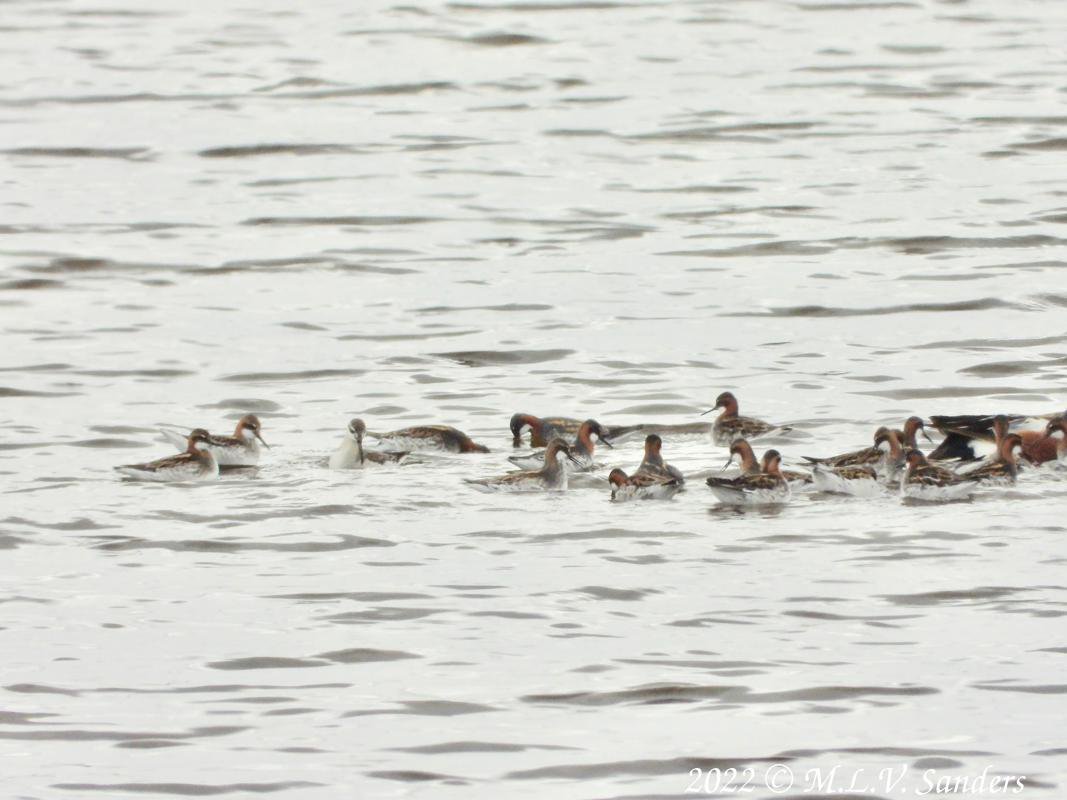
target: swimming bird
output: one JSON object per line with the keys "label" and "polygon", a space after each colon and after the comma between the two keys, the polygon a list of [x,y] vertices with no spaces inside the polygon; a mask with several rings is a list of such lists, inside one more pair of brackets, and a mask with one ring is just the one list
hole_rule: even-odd
{"label": "swimming bird", "polygon": [[776,450],[768,450],[764,456],[760,472],[732,478],[708,477],[706,483],[721,503],[732,505],[756,505],[781,504],[789,501],[791,495],[790,486],[780,471],[781,454]]}
{"label": "swimming bird", "polygon": [[879,479],[879,473],[870,465],[850,465],[835,467],[817,463],[813,467],[813,482],[816,489],[823,492],[863,497],[870,497],[884,494],[885,486]]}
{"label": "swimming bird", "polygon": [[612,488],[611,499],[618,502],[634,499],[668,499],[681,490],[682,486],[677,479],[647,472],[638,472],[629,477],[622,469],[616,468],[611,471],[608,480]]}
{"label": "swimming bird", "polygon": [[654,432],[664,438],[700,437],[709,435],[712,429],[712,423],[698,422],[691,422],[678,424],[650,423],[641,423],[626,425],[603,425],[605,436],[615,444],[637,437],[643,437]]}
{"label": "swimming bird", "polygon": [[827,458],[802,457],[813,466],[817,464],[833,469],[845,467],[870,467],[881,477],[890,476],[899,465],[903,463],[904,452],[900,440],[901,433],[882,425],[874,433],[873,446]]}
{"label": "swimming bird", "polygon": [[544,452],[544,462],[541,469],[512,472],[499,477],[484,479],[465,479],[466,482],[484,491],[536,491],[540,490],[565,491],[568,487],[568,474],[562,463],[565,459],[575,461],[570,447],[562,438],[554,438],[548,444]]}
{"label": "swimming bird", "polygon": [[[904,432],[898,429],[888,429],[885,442],[888,447],[885,460],[875,467],[881,479],[890,484],[894,484],[898,482],[906,466],[905,453],[910,449],[922,450],[918,447],[910,448],[903,446]],[[930,463],[941,464],[932,461]]]}
{"label": "swimming bird", "polygon": [[907,498],[928,501],[942,501],[968,498],[977,490],[978,484],[965,476],[961,476],[943,467],[930,463],[919,450],[908,450],[905,456],[906,467],[901,479],[901,492]]}
{"label": "swimming bird", "polygon": [[453,427],[436,425],[410,427],[381,434],[368,431],[367,435],[377,440],[379,444],[389,450],[402,451],[431,450],[458,453],[488,453],[489,447],[475,443],[467,434]]}
{"label": "swimming bird", "polygon": [[817,457],[803,456],[804,460],[811,464],[819,464],[830,467],[859,466],[876,464],[884,460],[887,449],[879,446],[888,441],[889,428],[881,425],[874,433],[874,445],[856,451],[852,451],[829,457]]}
{"label": "swimming bird", "polygon": [[[594,467],[595,437],[608,448],[613,448],[601,426],[596,420],[588,419],[582,423],[578,430],[572,449],[573,456],[580,469],[588,471]],[[532,468],[544,461],[544,455],[542,451],[520,456],[510,456],[508,460],[517,465],[526,468]]]}
{"label": "swimming bird", "polygon": [[558,417],[550,418],[539,418],[532,415],[521,413],[515,413],[510,420],[510,427],[513,437],[513,446],[518,447],[522,444],[521,436],[526,430],[530,431],[530,447],[545,447],[550,439],[559,437],[567,440],[575,438],[581,425],[581,421],[569,418]]}
{"label": "swimming bird", "polygon": [[943,460],[956,459],[965,461],[978,459],[984,456],[997,457],[995,423],[998,417],[1003,417],[1007,420],[1009,430],[1020,433],[1024,440],[1023,456],[1029,460],[1039,462],[1055,459],[1054,448],[1047,443],[1035,445],[1042,437],[1027,437],[1031,433],[1040,434],[1048,421],[1052,420],[1061,415],[1055,413],[1029,417],[1017,414],[977,415],[939,415],[930,417],[930,424],[946,437],[928,457],[932,460]]}
{"label": "swimming bird", "polygon": [[[1049,435],[1046,428],[1040,432],[1026,429],[1020,429],[1013,432],[1021,439],[1021,455],[1028,462],[1037,465],[1057,459],[1057,444],[1056,439]],[[995,462],[1002,457],[1002,444],[1011,430],[1011,421],[1007,415],[1000,414],[993,417],[992,428],[994,439],[994,452],[985,458],[985,463]]]}
{"label": "swimming bird", "polygon": [[[737,439],[730,446],[730,458],[722,468],[724,470],[732,464],[735,456],[739,459],[740,474],[758,474],[761,470],[761,466],[755,455],[750,443],[744,439]],[[783,476],[790,484],[791,488],[795,489],[802,488],[812,483],[813,479],[812,475],[801,471],[781,470]]]}
{"label": "swimming bird", "polygon": [[1055,441],[1058,462],[1063,465],[1067,466],[1067,417],[1058,417],[1050,421],[1046,427],[1046,435]]}
{"label": "swimming bird", "polygon": [[987,485],[1010,485],[1016,482],[1019,466],[1016,451],[1021,451],[1023,447],[1023,439],[1019,434],[1011,433],[1002,437],[998,445],[998,452],[996,457],[983,463],[976,468],[966,473],[965,479]]}
{"label": "swimming bird", "polygon": [[730,392],[722,392],[716,400],[715,406],[701,415],[710,413],[721,408],[722,412],[715,420],[712,430],[713,441],[718,445],[727,446],[739,438],[751,439],[774,432],[785,432],[791,430],[791,427],[774,425],[754,418],[740,416],[738,399]]}
{"label": "swimming bird", "polygon": [[[261,453],[261,445],[270,449],[261,436],[261,422],[255,414],[247,414],[238,421],[233,437],[207,434],[207,445],[220,466],[251,466],[257,464]],[[180,450],[186,450],[188,437],[173,430],[164,429],[161,432],[166,440]]]}
{"label": "swimming bird", "polygon": [[114,468],[128,477],[143,481],[169,482],[184,481],[200,481],[217,479],[219,474],[219,466],[211,448],[211,436],[205,429],[194,429],[187,438],[187,444],[185,452],[146,463],[118,466]]}
{"label": "swimming bird", "polygon": [[358,418],[354,418],[349,422],[345,438],[331,456],[329,460],[329,468],[334,469],[345,469],[362,468],[369,465],[378,465],[398,462],[408,455],[407,451],[397,452],[388,452],[368,451],[364,449],[363,444],[366,428],[364,421]]}
{"label": "swimming bird", "polygon": [[635,474],[650,474],[677,480],[680,485],[684,484],[685,479],[680,470],[675,467],[664,462],[661,452],[662,446],[662,438],[656,434],[649,434],[645,440],[643,460]]}
{"label": "swimming bird", "polygon": [[[982,458],[990,448],[980,446],[983,443],[992,441],[992,417],[931,416],[930,425],[943,434],[944,438],[930,454],[930,459],[943,461],[950,460],[971,461]],[[974,419],[980,419],[982,422],[970,422]],[[987,419],[990,427],[984,427]]]}
{"label": "swimming bird", "polygon": [[899,437],[901,445],[906,449],[919,449],[917,443],[917,434],[920,430],[923,436],[928,442],[932,442],[932,440],[926,431],[924,422],[919,416],[911,416],[905,421],[901,435]]}
{"label": "swimming bird", "polygon": [[[1057,439],[1049,433],[1048,424],[1042,430],[1038,431],[1021,428],[1013,432],[1021,439],[1021,454],[1023,458],[1035,465],[1057,460],[1060,452]],[[1001,444],[1007,435],[1008,427],[1006,427],[1004,419],[998,416],[996,423],[998,452]]]}

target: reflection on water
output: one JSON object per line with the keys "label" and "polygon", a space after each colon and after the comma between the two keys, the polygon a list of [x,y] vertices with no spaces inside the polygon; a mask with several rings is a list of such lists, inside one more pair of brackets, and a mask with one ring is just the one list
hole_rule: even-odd
{"label": "reflection on water", "polygon": [[[1063,267],[1067,266],[1061,59],[1067,9],[1057,4],[687,2],[323,3],[256,8],[226,3],[100,5],[5,3],[0,110],[4,194],[0,236],[0,432],[3,678],[0,747],[11,796],[209,795],[626,798],[683,796],[693,769],[906,769],[912,791],[923,773],[1028,775],[1025,797],[1058,797],[1067,775],[1063,744],[1063,481],[1054,469],[1027,476],[1016,488],[945,506],[798,494],[786,509],[720,509],[701,482],[726,460],[698,416],[721,390],[735,391],[745,412],[794,426],[771,443],[792,463],[869,443],[872,429],[919,413],[1045,413],[1066,407]],[[610,504],[607,481],[579,479],[565,496],[477,494],[461,481],[506,470],[515,411],[638,426],[597,460],[632,471],[648,429],[664,434],[666,459],[691,475],[688,490],[668,503]],[[246,412],[259,414],[272,447],[258,469],[227,472],[215,485],[137,485],[116,480],[111,466],[165,455],[159,425],[228,430]],[[375,431],[429,422],[459,426],[493,451],[470,456],[427,454],[405,465],[345,474],[323,466],[355,415]]]}

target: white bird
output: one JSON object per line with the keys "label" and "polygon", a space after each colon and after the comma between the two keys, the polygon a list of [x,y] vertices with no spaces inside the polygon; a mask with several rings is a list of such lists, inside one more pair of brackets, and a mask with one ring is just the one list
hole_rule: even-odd
{"label": "white bird", "polygon": [[349,422],[347,432],[345,437],[329,459],[329,467],[336,470],[347,469],[359,469],[371,465],[378,465],[398,462],[409,454],[405,452],[388,452],[368,451],[363,448],[363,440],[366,433],[366,427],[363,419],[355,418]]}

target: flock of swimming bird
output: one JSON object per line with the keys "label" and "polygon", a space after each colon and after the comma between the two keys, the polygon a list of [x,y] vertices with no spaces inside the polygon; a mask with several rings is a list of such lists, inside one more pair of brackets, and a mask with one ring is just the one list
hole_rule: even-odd
{"label": "flock of swimming bird", "polygon": [[[896,487],[905,498],[932,501],[965,499],[983,487],[1013,485],[1021,471],[1053,461],[1067,466],[1067,414],[1052,414],[1029,418],[1017,415],[978,415],[910,417],[900,430],[883,425],[875,431],[872,446],[830,457],[803,457],[809,471],[781,469],[782,455],[772,448],[758,460],[749,441],[792,429],[740,415],[738,399],[730,392],[722,392],[709,412],[721,411],[708,429],[715,445],[729,448],[729,458],[723,470],[737,460],[741,473],[732,477],[708,477],[705,482],[721,503],[728,505],[774,505],[788,502],[794,491],[808,490],[859,496],[876,496]],[[608,475],[612,501],[670,498],[685,487],[683,472],[663,460],[661,433],[694,426],[603,426],[596,421],[514,414],[510,423],[514,447],[521,447],[528,431],[531,448],[545,449],[508,458],[521,469],[496,477],[465,481],[483,491],[566,491],[571,473],[594,472],[601,467],[594,459],[598,443],[612,449],[612,442],[646,432],[643,461],[631,475],[616,467]],[[155,481],[193,481],[217,479],[221,467],[245,467],[257,465],[265,444],[259,419],[251,413],[241,418],[232,437],[215,435],[200,427],[187,434],[165,429],[162,435],[182,452],[148,463],[115,467],[131,479]],[[328,467],[339,470],[402,462],[414,451],[442,451],[456,453],[486,453],[490,450],[454,427],[431,425],[411,427],[384,433],[372,433],[359,418],[350,421],[345,437],[329,458]],[[928,425],[945,435],[943,441],[930,454],[923,454],[916,439],[920,432],[929,442]],[[364,438],[374,438],[380,450],[365,449]]]}

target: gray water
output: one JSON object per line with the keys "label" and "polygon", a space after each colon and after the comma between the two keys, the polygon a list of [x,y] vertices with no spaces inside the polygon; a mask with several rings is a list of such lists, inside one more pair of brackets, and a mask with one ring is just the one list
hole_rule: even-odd
{"label": "gray water", "polygon": [[[864,797],[917,797],[927,774],[988,779],[967,797],[994,797],[989,776],[1026,776],[1023,798],[1061,798],[1067,781],[1064,481],[1052,470],[962,504],[923,505],[802,495],[780,511],[724,512],[698,479],[671,503],[610,504],[606,482],[560,495],[480,495],[460,480],[505,472],[512,412],[597,418],[606,424],[695,422],[722,389],[738,393],[743,412],[795,426],[776,445],[788,462],[867,444],[874,428],[915,414],[1060,411],[1066,406],[1067,4],[1060,2],[626,2],[582,0],[432,3],[30,2],[0,3],[0,493],[0,793],[11,798],[168,797],[675,798],[692,788],[731,797],[815,797],[809,771],[841,769],[832,788]],[[110,468],[167,454],[158,425],[228,429],[249,410],[260,415],[270,450],[258,471],[195,486],[124,483]],[[374,430],[433,422],[457,425],[494,450],[351,474],[328,472],[324,461],[356,413]],[[663,453],[689,474],[718,469],[726,455],[704,436],[668,437]],[[637,467],[639,440],[602,457],[609,466]],[[735,792],[707,777],[737,768]],[[890,789],[874,780],[886,768],[904,778]]]}

